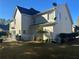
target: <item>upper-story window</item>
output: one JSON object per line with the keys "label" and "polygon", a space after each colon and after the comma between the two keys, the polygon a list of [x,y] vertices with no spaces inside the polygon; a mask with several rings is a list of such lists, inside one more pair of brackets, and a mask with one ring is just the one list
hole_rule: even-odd
{"label": "upper-story window", "polygon": [[61,13],[59,13],[59,18],[61,21]]}
{"label": "upper-story window", "polygon": [[55,16],[55,12],[54,11],[50,11],[52,12],[49,12],[49,18],[50,20],[54,20]]}
{"label": "upper-story window", "polygon": [[60,22],[62,17],[61,16],[61,12],[58,12],[57,15],[57,21]]}
{"label": "upper-story window", "polygon": [[49,14],[48,12],[47,18],[49,21]]}

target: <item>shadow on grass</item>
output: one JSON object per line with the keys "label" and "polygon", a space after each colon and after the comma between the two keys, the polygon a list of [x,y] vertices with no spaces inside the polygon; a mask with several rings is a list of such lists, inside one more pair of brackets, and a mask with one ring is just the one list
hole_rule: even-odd
{"label": "shadow on grass", "polygon": [[20,43],[15,42],[11,43],[5,43],[1,45],[5,48],[1,49],[0,50],[0,59],[79,59],[79,47],[66,46],[62,45],[64,46],[55,46],[51,44],[39,43],[22,43],[24,42]]}

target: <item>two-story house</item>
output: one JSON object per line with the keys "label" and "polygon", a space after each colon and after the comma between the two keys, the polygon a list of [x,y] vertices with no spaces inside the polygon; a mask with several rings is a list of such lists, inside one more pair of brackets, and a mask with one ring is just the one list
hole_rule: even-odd
{"label": "two-story house", "polygon": [[72,31],[72,24],[73,24],[71,16],[67,5],[65,4],[61,4],[63,5],[59,5],[46,11],[42,12],[40,12],[32,8],[31,9],[27,9],[22,7],[17,6],[15,11],[13,19],[14,18],[14,20],[13,20],[15,25],[15,35],[19,35],[25,40],[31,40],[35,37],[37,40],[38,34],[36,34],[40,27],[41,29],[42,30],[47,32],[45,33],[40,35],[40,39],[45,40],[49,39],[51,41],[55,41],[56,36],[60,33],[71,33]]}

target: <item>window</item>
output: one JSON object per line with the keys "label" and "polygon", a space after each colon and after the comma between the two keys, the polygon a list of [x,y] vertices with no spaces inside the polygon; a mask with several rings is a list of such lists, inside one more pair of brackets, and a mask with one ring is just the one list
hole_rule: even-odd
{"label": "window", "polygon": [[54,13],[53,12],[49,12],[49,19],[52,20],[54,19]]}
{"label": "window", "polygon": [[56,20],[55,16],[55,12],[54,11],[52,12],[53,11],[49,12],[49,16],[48,14],[49,18],[50,22],[51,21],[55,19]]}
{"label": "window", "polygon": [[49,20],[49,12],[47,16],[48,18],[47,19]]}
{"label": "window", "polygon": [[61,19],[61,13],[59,13],[59,19]]}

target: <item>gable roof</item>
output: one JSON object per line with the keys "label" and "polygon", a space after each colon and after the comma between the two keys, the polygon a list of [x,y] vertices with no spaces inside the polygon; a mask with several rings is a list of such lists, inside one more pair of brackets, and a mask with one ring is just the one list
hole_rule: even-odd
{"label": "gable roof", "polygon": [[40,12],[32,8],[28,9],[18,6],[17,7],[21,13],[27,14],[30,15],[34,15]]}

